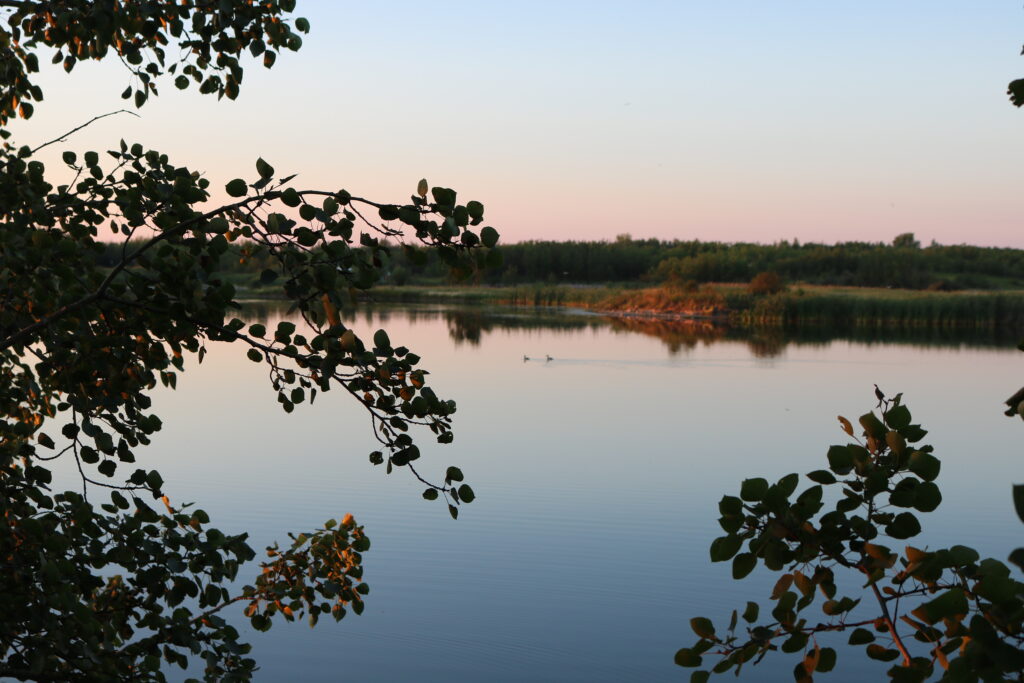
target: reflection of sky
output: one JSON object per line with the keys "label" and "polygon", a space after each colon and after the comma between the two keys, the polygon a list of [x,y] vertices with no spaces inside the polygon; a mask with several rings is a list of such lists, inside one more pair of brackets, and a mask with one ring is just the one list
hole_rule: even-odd
{"label": "reflection of sky", "polygon": [[[422,176],[486,203],[490,219],[510,241],[532,238],[610,239],[622,231],[645,237],[772,241],[890,240],[899,232],[914,231],[927,241],[1024,246],[1018,228],[1022,113],[1007,104],[1005,83],[1022,75],[1020,3],[850,2],[656,1],[628,5],[608,2],[418,3],[404,1],[387,3],[300,2],[298,13],[309,16],[313,29],[299,54],[284,55],[272,72],[249,68],[237,103],[177,92],[169,82],[139,120],[125,116],[101,122],[74,138],[71,147],[110,149],[121,136],[166,150],[173,159],[210,173],[218,188],[234,175],[254,176],[253,161],[262,154],[283,173],[300,172],[298,182],[394,201],[405,200]],[[70,79],[56,66],[45,75],[46,95],[31,128],[16,127],[21,142],[48,140],[95,114],[119,108],[126,75],[114,64],[78,66]]]}
{"label": "reflection of sky", "polygon": [[[421,355],[438,395],[457,399],[456,440],[450,447],[425,446],[420,473],[437,478],[450,463],[461,466],[479,498],[453,523],[441,505],[420,500],[420,486],[402,471],[390,476],[368,464],[369,424],[353,401],[332,392],[286,416],[259,367],[225,347],[214,347],[201,368],[182,377],[177,391],[160,394],[155,406],[166,424],[147,457],[158,464],[173,500],[197,500],[225,530],[251,530],[256,546],[352,511],[374,543],[365,560],[371,591],[366,615],[332,626],[276,628],[255,641],[265,680],[278,680],[299,669],[307,681],[334,681],[344,673],[356,680],[680,680],[671,658],[676,648],[692,642],[688,619],[698,614],[727,618],[729,608],[766,596],[772,577],[760,574],[741,584],[730,581],[728,567],[709,564],[706,546],[718,534],[716,502],[748,476],[777,477],[824,467],[827,445],[841,441],[836,414],[853,419],[873,406],[872,382],[892,393],[900,390],[942,460],[943,507],[924,518],[922,544],[966,543],[1002,558],[1020,539],[1007,482],[1024,479],[1020,456],[1024,425],[1002,416],[999,402],[1022,382],[1012,374],[1018,352],[837,342],[791,346],[774,359],[757,358],[742,340],[699,344],[673,356],[656,337],[616,332],[605,326],[560,330],[495,327],[476,344],[453,345],[445,318],[393,313],[386,322],[393,344],[405,344]],[[793,663],[771,657],[746,680],[785,680]],[[359,317],[355,329],[368,335],[380,322]],[[840,663],[849,674],[863,657],[857,654]],[[523,362],[523,354],[555,360]]]}

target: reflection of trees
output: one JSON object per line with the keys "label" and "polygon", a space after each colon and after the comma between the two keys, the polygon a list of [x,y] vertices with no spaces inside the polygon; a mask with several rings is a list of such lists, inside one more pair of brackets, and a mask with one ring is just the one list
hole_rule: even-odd
{"label": "reflection of trees", "polygon": [[[943,347],[1008,348],[1019,342],[1020,332],[1000,328],[978,329],[958,329],[923,327],[881,328],[859,327],[838,328],[825,326],[781,327],[739,327],[717,324],[707,320],[677,320],[641,317],[621,317],[586,315],[560,310],[485,306],[404,304],[389,306],[362,306],[341,312],[342,319],[349,324],[361,322],[368,327],[381,326],[391,318],[403,318],[412,324],[444,321],[454,344],[480,345],[484,336],[495,331],[543,330],[547,333],[573,334],[586,329],[608,328],[617,333],[647,335],[661,340],[672,355],[694,348],[700,343],[707,344],[729,340],[746,342],[753,356],[759,358],[779,357],[789,344],[823,346],[839,340],[867,343],[906,344],[918,347]],[[247,301],[238,315],[248,323],[270,323],[289,318],[288,304],[276,301]]]}
{"label": "reflection of trees", "polygon": [[789,342],[780,328],[761,328],[750,331],[745,340],[753,356],[757,358],[772,358],[780,356]]}
{"label": "reflection of trees", "polygon": [[794,327],[736,327],[704,320],[677,320],[641,317],[608,317],[603,318],[614,332],[635,333],[654,337],[662,341],[672,355],[694,348],[700,343],[709,344],[722,341],[742,341],[748,345],[753,356],[759,358],[772,358],[780,356],[790,344],[801,346],[825,346],[839,340],[865,343],[904,344],[924,348],[960,347],[981,348],[1006,348],[1019,342],[1020,332],[1002,329],[938,329],[925,327],[879,328],[810,326]]}
{"label": "reflection of trees", "polygon": [[444,316],[447,323],[450,337],[457,347],[465,342],[473,346],[479,346],[482,333],[491,331],[495,325],[495,321],[479,311],[445,311]]}
{"label": "reflection of trees", "polygon": [[607,317],[607,321],[613,331],[627,333],[636,333],[655,337],[664,342],[673,356],[685,349],[692,349],[700,343],[708,344],[724,339],[728,328],[722,325],[718,325],[706,320],[675,320],[641,317]]}

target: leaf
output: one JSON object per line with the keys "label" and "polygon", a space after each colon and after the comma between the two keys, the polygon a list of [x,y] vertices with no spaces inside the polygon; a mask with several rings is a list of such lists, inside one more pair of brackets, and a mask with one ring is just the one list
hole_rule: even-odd
{"label": "leaf", "polygon": [[719,511],[724,515],[738,515],[743,513],[743,505],[741,499],[733,496],[723,496],[719,503]]}
{"label": "leaf", "polygon": [[757,563],[757,559],[755,555],[751,553],[743,553],[736,556],[733,561],[732,570],[732,575],[735,580],[739,580],[744,578],[751,573]]}
{"label": "leaf", "polygon": [[499,239],[499,233],[493,228],[488,226],[483,228],[480,232],[480,240],[483,245],[488,248],[493,248],[497,243]]}
{"label": "leaf", "polygon": [[464,477],[462,471],[457,467],[451,466],[447,468],[446,475],[446,483],[454,482],[459,482],[463,481]]}
{"label": "leaf", "polygon": [[849,645],[860,645],[874,642],[875,636],[873,632],[864,628],[855,628],[851,634],[848,641]]}
{"label": "leaf", "polygon": [[759,606],[757,603],[748,601],[742,616],[745,621],[749,623],[753,623],[757,620],[759,613]]}
{"label": "leaf", "polygon": [[827,455],[830,469],[835,473],[841,476],[848,474],[853,470],[853,458],[848,448],[843,446],[836,445],[829,448]]}
{"label": "leaf", "polygon": [[784,498],[788,498],[795,490],[799,483],[799,475],[795,473],[791,473],[781,478],[775,485]]}
{"label": "leaf", "polygon": [[710,559],[714,562],[721,562],[730,560],[739,550],[742,544],[742,539],[734,534],[717,538],[713,541],[710,547]]}
{"label": "leaf", "polygon": [[964,615],[968,612],[968,604],[966,596],[960,588],[951,588],[930,601],[924,603],[913,610],[912,614],[928,624],[934,624],[943,619]]}
{"label": "leaf", "polygon": [[852,425],[848,419],[842,416],[836,416],[841,425],[844,432],[845,432],[850,436],[854,436],[853,428]]}
{"label": "leaf", "polygon": [[429,488],[424,491],[422,495],[424,499],[431,501],[437,499],[439,495],[437,490],[433,488]]}
{"label": "leaf", "polygon": [[1017,548],[1011,552],[1008,559],[1020,569],[1024,570],[1024,548]]}
{"label": "leaf", "polygon": [[352,352],[357,350],[358,346],[358,339],[352,330],[345,330],[342,334],[339,340],[341,346],[345,351]]}
{"label": "leaf", "polygon": [[883,440],[886,430],[884,424],[880,421],[874,413],[868,413],[863,415],[858,419],[865,432],[865,434],[877,440]]}
{"label": "leaf", "polygon": [[921,512],[930,512],[935,510],[940,504],[942,500],[941,493],[937,485],[932,482],[925,482],[914,488],[914,507]]}
{"label": "leaf", "polygon": [[256,160],[256,169],[261,178],[268,179],[274,175],[274,168],[261,157]]}
{"label": "leaf", "polygon": [[686,647],[676,652],[674,659],[675,664],[682,667],[696,667],[701,665],[702,661],[702,657]]}
{"label": "leaf", "polygon": [[1024,485],[1017,484],[1019,485],[1013,485],[1012,490],[1012,494],[1015,510],[1019,518],[1024,522]]}
{"label": "leaf", "polygon": [[815,587],[810,578],[801,572],[796,570],[794,573],[794,583],[802,595],[807,596],[813,594]]}
{"label": "leaf", "polygon": [[448,509],[450,514],[453,519],[457,519],[458,517],[458,509],[453,505],[449,504]]}
{"label": "leaf", "polygon": [[835,649],[828,647],[820,648],[816,670],[820,672],[825,673],[832,671],[834,669],[837,659],[837,653]]}
{"label": "leaf", "polygon": [[886,534],[897,539],[905,539],[919,534],[921,530],[920,523],[912,513],[904,512],[897,515],[892,522],[885,527]]}
{"label": "leaf", "polygon": [[815,671],[818,666],[820,655],[820,647],[816,644],[813,649],[805,655],[803,662],[804,668],[808,673]]}
{"label": "leaf", "polygon": [[712,622],[708,619],[704,617],[695,617],[690,620],[691,628],[697,636],[703,639],[716,640],[715,630]]}
{"label": "leaf", "polygon": [[877,644],[873,644],[866,647],[866,652],[869,658],[885,662],[892,661],[898,658],[900,655],[899,650],[887,648]]}
{"label": "leaf", "polygon": [[240,197],[245,196],[248,192],[248,187],[244,180],[240,179],[234,179],[227,184],[225,188],[228,195],[232,197]]}
{"label": "leaf", "polygon": [[827,485],[836,483],[838,481],[831,472],[824,470],[817,470],[807,474],[806,476],[813,481],[819,484]]}
{"label": "leaf", "polygon": [[153,470],[146,474],[145,480],[147,485],[155,491],[159,491],[161,489],[163,482],[162,478],[157,471]]}
{"label": "leaf", "polygon": [[741,485],[741,491],[740,495],[741,499],[748,501],[761,501],[767,492],[769,487],[767,480],[760,478],[745,479]]}
{"label": "leaf", "polygon": [[465,503],[471,503],[475,498],[475,494],[469,485],[464,484],[458,488],[459,498]]}
{"label": "leaf", "polygon": [[931,481],[937,478],[941,468],[941,463],[934,455],[920,451],[915,451],[911,453],[908,466],[910,471],[926,481]]}
{"label": "leaf", "polygon": [[1014,106],[1019,107],[1024,106],[1024,79],[1017,79],[1009,83],[1007,91],[1010,101]]}
{"label": "leaf", "polygon": [[430,190],[436,204],[442,207],[454,207],[456,200],[456,193],[453,189],[439,187],[435,187]]}
{"label": "leaf", "polygon": [[792,574],[787,573],[782,575],[777,581],[772,591],[771,596],[772,600],[777,600],[789,589],[795,579]]}
{"label": "leaf", "polygon": [[908,408],[903,405],[896,405],[884,414],[885,421],[893,428],[897,430],[901,430],[909,426],[911,421],[911,414]]}

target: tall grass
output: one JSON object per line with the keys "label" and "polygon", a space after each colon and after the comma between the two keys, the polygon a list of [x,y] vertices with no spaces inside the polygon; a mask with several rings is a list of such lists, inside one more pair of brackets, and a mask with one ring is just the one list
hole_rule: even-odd
{"label": "tall grass", "polygon": [[1024,330],[1024,292],[959,292],[955,293],[900,290],[820,287],[794,290],[768,295],[757,295],[742,287],[726,285],[691,291],[668,288],[655,288],[609,296],[595,307],[609,312],[689,317],[727,317],[730,322],[742,326],[786,326],[819,325],[841,328],[901,328],[924,327],[940,329],[993,328]]}
{"label": "tall grass", "polygon": [[822,292],[810,294],[785,293],[764,297],[731,296],[730,316],[740,324],[773,325],[799,325],[814,324],[838,327],[887,327],[976,328],[992,327],[1024,329],[1024,295],[999,293],[908,293],[904,296],[873,295],[869,292],[853,295]]}

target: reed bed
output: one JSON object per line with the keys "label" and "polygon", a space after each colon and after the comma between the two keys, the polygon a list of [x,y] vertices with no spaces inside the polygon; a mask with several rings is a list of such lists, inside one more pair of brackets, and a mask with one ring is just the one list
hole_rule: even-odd
{"label": "reed bed", "polygon": [[691,292],[657,288],[622,294],[608,298],[598,304],[599,309],[618,313],[660,315],[672,315],[680,317],[724,317],[734,324],[742,326],[786,326],[819,325],[843,328],[877,328],[926,327],[940,329],[993,328],[1024,330],[1024,292],[926,292],[903,290],[818,287],[792,290],[769,295],[757,295],[740,286],[722,285]]}

